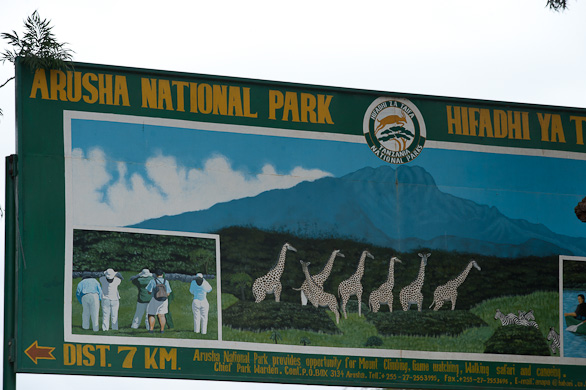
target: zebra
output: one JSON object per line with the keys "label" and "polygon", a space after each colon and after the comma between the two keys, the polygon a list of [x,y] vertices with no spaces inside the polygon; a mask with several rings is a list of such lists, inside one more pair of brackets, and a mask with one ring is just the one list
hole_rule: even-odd
{"label": "zebra", "polygon": [[537,329],[539,329],[539,326],[537,322],[535,321],[528,321],[527,325],[525,326],[532,326],[536,328]]}
{"label": "zebra", "polygon": [[520,310],[518,310],[519,315],[518,316],[519,319],[524,319],[528,321],[535,320],[533,309],[531,309],[527,312],[524,312]]}
{"label": "zebra", "polygon": [[501,321],[502,326],[507,326],[518,323],[518,319],[516,315],[510,313],[505,316],[498,308],[496,312],[494,319],[497,320],[497,319]]}
{"label": "zebra", "polygon": [[560,347],[561,346],[559,334],[555,331],[554,327],[550,327],[549,334],[548,332],[547,339],[548,341],[552,341],[550,348],[552,354],[556,354],[561,350]]}
{"label": "zebra", "polygon": [[520,310],[518,310],[519,315],[516,324],[522,326],[532,326],[538,329],[539,329],[539,326],[535,320],[533,309],[532,309],[527,312],[524,312]]}

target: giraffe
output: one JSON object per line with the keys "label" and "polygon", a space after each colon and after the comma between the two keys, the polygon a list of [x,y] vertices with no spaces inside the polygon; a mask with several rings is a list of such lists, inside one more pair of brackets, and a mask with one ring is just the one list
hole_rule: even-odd
{"label": "giraffe", "polygon": [[357,269],[353,275],[339,284],[338,291],[338,296],[340,296],[342,300],[341,308],[344,314],[344,318],[347,320],[346,305],[351,295],[356,295],[358,299],[358,312],[361,317],[361,298],[363,290],[361,280],[364,273],[364,267],[365,259],[367,256],[373,259],[375,257],[366,250],[362,252]]}
{"label": "giraffe", "polygon": [[[336,257],[345,257],[339,250],[335,250],[331,253],[330,257],[321,272],[311,277],[318,287],[323,289],[323,286],[330,274]],[[303,306],[307,305],[307,301],[312,298],[307,294],[309,294],[309,290],[307,285],[307,281],[304,281],[300,288],[292,288],[297,291],[301,291],[301,302]]]}
{"label": "giraffe", "polygon": [[431,305],[430,308],[435,305],[434,311],[438,311],[443,305],[447,301],[451,301],[452,305],[451,311],[455,309],[456,302],[458,293],[457,292],[458,287],[464,282],[468,275],[472,267],[476,268],[480,271],[481,269],[475,260],[471,260],[463,271],[454,279],[449,281],[445,284],[437,287],[434,292],[434,300]]}
{"label": "giraffe", "polygon": [[309,293],[308,298],[315,307],[328,307],[335,315],[337,325],[339,322],[340,317],[338,309],[338,305],[336,297],[332,294],[326,292],[320,287],[316,284],[314,278],[309,274],[308,267],[310,264],[310,262],[303,262],[301,259],[300,261],[303,271],[306,278],[305,282],[307,283],[307,290]]}
{"label": "giraffe", "polygon": [[392,312],[392,308],[393,300],[392,290],[394,286],[394,266],[395,262],[402,262],[396,257],[392,257],[390,260],[387,280],[377,289],[373,291],[370,295],[369,300],[369,307],[373,313],[377,313],[380,308],[381,304],[388,304],[390,312]]}
{"label": "giraffe", "polygon": [[412,283],[405,287],[400,291],[400,301],[404,311],[410,310],[409,309],[412,304],[417,304],[418,311],[422,311],[422,306],[423,296],[421,292],[422,287],[424,282],[425,272],[425,268],[427,264],[427,260],[431,253],[424,254],[420,253],[418,254],[421,258],[420,269],[417,277]]}
{"label": "giraffe", "polygon": [[264,300],[267,294],[274,293],[275,299],[276,302],[280,302],[280,295],[282,288],[280,280],[282,274],[284,270],[286,254],[288,250],[296,252],[298,251],[288,243],[285,243],[282,248],[278,259],[276,263],[267,274],[256,279],[253,284],[252,291],[255,298],[255,303],[258,303]]}

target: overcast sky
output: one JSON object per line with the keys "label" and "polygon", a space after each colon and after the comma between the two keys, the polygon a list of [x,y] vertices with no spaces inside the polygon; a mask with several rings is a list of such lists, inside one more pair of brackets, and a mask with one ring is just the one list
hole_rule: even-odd
{"label": "overcast sky", "polygon": [[[93,63],[365,89],[586,108],[586,0],[569,0],[570,9],[560,14],[545,8],[546,0],[439,1],[435,0],[333,1],[300,0],[288,3],[276,1],[178,1],[164,2],[124,0],[93,2],[57,0],[20,0],[5,2],[0,13],[0,32],[22,31],[23,20],[37,8],[42,17],[52,19],[57,38],[70,44],[76,61]],[[121,387],[129,390],[151,388],[159,383],[154,380],[50,376],[18,375],[18,389],[82,386],[86,390]],[[0,91],[0,107],[5,111],[0,120],[0,156],[3,160],[0,175],[0,207],[4,209],[4,156],[14,153],[14,80]],[[194,388],[194,381],[165,381],[161,385],[176,390]],[[0,65],[0,84],[14,74],[12,64]],[[226,383],[205,384],[209,388],[227,388]],[[2,219],[0,242],[4,240],[4,223]],[[6,49],[4,42],[0,42],[0,49]]]}

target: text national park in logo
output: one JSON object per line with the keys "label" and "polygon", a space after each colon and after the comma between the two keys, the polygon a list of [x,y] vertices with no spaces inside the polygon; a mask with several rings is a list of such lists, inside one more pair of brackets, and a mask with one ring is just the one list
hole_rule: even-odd
{"label": "text national park in logo", "polygon": [[406,99],[381,97],[375,100],[369,107],[365,115],[363,129],[367,143],[376,156],[384,161],[394,164],[403,164],[413,160],[420,154],[424,147],[426,132],[424,120],[420,112],[412,102]]}

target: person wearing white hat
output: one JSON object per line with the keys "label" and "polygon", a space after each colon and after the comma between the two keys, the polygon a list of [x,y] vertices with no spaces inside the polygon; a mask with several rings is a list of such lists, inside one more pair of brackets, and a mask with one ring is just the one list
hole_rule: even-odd
{"label": "person wearing white hat", "polygon": [[147,269],[143,269],[139,274],[135,275],[130,278],[131,282],[137,287],[138,293],[136,309],[131,326],[134,329],[138,329],[140,322],[144,315],[145,321],[145,326],[148,331],[149,329],[149,325],[148,318],[145,314],[147,307],[151,299],[151,295],[149,293],[146,289],[146,287],[153,278],[152,273]]}
{"label": "person wearing white hat", "polygon": [[112,325],[112,330],[118,330],[118,312],[120,295],[119,297],[118,287],[121,282],[121,276],[118,272],[117,274],[111,267],[104,272],[104,275],[99,278],[102,288],[102,331],[109,331],[110,319],[111,318]]}
{"label": "person wearing white hat", "polygon": [[207,333],[207,328],[209,305],[206,295],[213,290],[211,286],[204,278],[202,273],[198,273],[195,278],[191,283],[190,287],[190,291],[194,296],[192,304],[192,310],[194,318],[194,332],[205,334]]}

